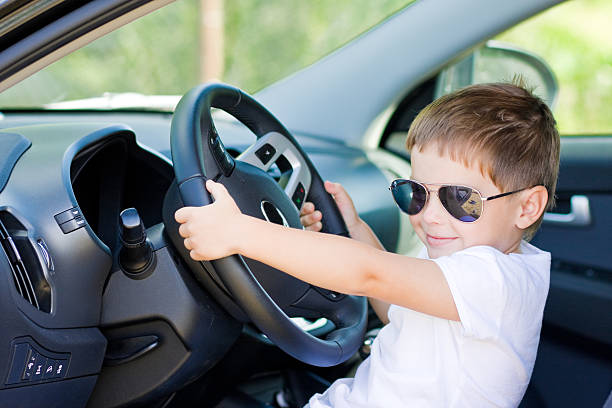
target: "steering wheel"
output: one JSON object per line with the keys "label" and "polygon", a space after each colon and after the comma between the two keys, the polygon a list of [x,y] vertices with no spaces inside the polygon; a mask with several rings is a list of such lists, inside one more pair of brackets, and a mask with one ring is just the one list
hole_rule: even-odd
{"label": "steering wheel", "polygon": [[[243,213],[292,228],[302,229],[298,213],[304,200],[312,201],[323,214],[323,232],[348,236],[346,227],[333,198],[325,191],[322,179],[304,151],[282,124],[265,108],[254,99],[239,89],[223,84],[204,84],[194,88],[182,97],[174,113],[171,128],[171,149],[175,175],[173,207],[209,205],[212,201],[205,187],[205,180],[212,179],[223,184],[232,196]],[[176,248],[199,280],[207,282],[209,293],[235,317],[240,318],[240,311],[260,330],[281,349],[296,358],[311,365],[328,366],[339,364],[354,354],[362,342],[367,320],[367,300],[362,297],[345,295],[310,285],[259,262],[236,255],[208,262],[193,262],[178,233],[178,225],[165,216],[166,229]],[[227,152],[215,128],[211,113],[211,108],[218,108],[232,115],[252,131],[256,136],[256,141],[236,159]],[[300,328],[290,319],[291,315],[311,318],[324,317],[333,322],[335,328],[323,338],[316,337]],[[267,171],[275,164],[282,174],[279,180],[274,179]]]}

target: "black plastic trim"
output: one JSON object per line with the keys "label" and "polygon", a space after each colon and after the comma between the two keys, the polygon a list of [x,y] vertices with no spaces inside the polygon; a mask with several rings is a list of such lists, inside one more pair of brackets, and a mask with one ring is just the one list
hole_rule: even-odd
{"label": "black plastic trim", "polygon": [[[132,1],[120,0],[97,0],[88,2],[84,5],[80,2],[72,1],[68,3],[80,7],[67,10],[69,12],[63,16],[54,16],[50,23],[40,28],[36,27],[36,31],[24,37],[0,53],[0,81],[4,80],[48,54],[91,31],[136,8],[149,2],[145,0]],[[65,8],[62,12],[66,12]]]}

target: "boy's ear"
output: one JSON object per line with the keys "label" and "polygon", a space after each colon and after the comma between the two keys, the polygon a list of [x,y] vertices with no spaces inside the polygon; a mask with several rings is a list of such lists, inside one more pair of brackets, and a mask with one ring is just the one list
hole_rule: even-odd
{"label": "boy's ear", "polygon": [[548,200],[548,190],[543,186],[536,186],[522,192],[520,196],[520,211],[519,216],[516,222],[516,226],[521,229],[526,229],[538,220],[545,210]]}

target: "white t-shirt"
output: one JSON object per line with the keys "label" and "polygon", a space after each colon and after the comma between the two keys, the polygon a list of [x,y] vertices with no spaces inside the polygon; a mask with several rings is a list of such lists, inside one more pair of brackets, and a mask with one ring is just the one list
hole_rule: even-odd
{"label": "white t-shirt", "polygon": [[[394,305],[390,306],[388,313],[390,323],[383,328],[373,343],[370,356],[359,367],[354,378],[346,378],[335,381],[325,393],[314,395],[309,402],[310,408],[404,407],[514,407],[519,404],[529,382],[536,356],[545,302],[549,287],[550,255],[523,241],[519,253],[505,254],[492,247],[484,246],[472,247],[434,260],[442,270],[452,293],[461,322],[446,320]],[[426,258],[426,252],[422,251],[420,257]]]}

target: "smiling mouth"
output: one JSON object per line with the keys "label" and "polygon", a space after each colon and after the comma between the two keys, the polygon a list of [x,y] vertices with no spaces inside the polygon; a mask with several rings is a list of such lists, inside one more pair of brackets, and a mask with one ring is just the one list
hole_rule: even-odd
{"label": "smiling mouth", "polygon": [[455,237],[440,237],[434,236],[427,234],[426,237],[428,244],[433,247],[436,246],[442,246],[447,244],[455,240],[457,238]]}

